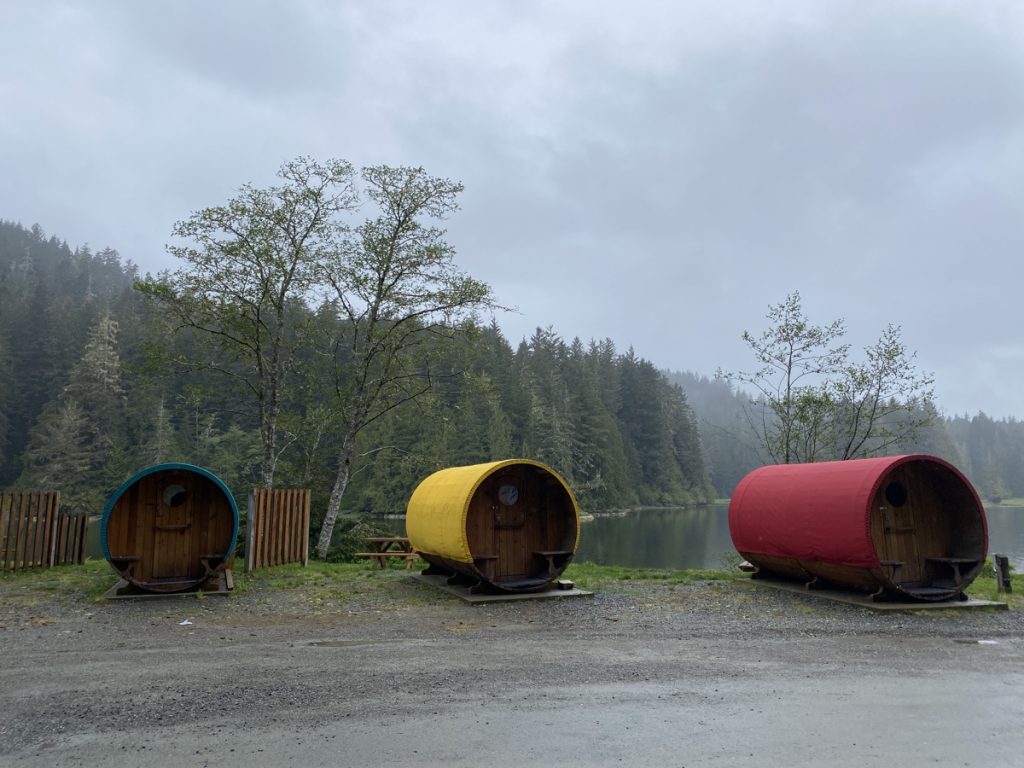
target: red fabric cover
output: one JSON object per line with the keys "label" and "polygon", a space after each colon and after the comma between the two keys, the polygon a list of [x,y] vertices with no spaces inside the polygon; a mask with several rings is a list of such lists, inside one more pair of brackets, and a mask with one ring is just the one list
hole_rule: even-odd
{"label": "red fabric cover", "polygon": [[729,505],[729,527],[736,551],[865,568],[878,568],[880,564],[871,538],[870,525],[870,504],[878,487],[891,469],[909,460],[932,457],[910,456],[891,456],[879,458],[815,463],[765,466],[749,473],[736,487]]}

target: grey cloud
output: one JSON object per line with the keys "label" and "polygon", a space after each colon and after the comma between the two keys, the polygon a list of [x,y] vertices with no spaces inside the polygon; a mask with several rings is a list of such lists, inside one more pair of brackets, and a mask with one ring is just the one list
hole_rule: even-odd
{"label": "grey cloud", "polygon": [[462,211],[447,224],[464,268],[491,283],[521,314],[498,318],[513,342],[548,324],[567,337],[609,337],[664,366],[705,371],[746,365],[739,332],[760,327],[766,307],[796,288],[817,320],[846,316],[855,342],[866,343],[888,322],[898,322],[924,368],[936,370],[940,397],[948,409],[1024,415],[1012,383],[1024,373],[1015,308],[1022,240],[1022,37],[1024,14],[1015,4],[991,0],[971,3],[823,1],[638,3],[578,2],[336,4],[310,1],[294,3],[15,3],[9,19],[18,32],[0,53],[0,95],[13,118],[0,122],[1,164],[0,217],[34,223],[71,241],[113,246],[148,269],[171,266],[162,249],[173,222],[199,207],[222,201],[243,182],[269,183],[280,161],[299,154],[344,157],[358,163],[414,164],[466,182]]}

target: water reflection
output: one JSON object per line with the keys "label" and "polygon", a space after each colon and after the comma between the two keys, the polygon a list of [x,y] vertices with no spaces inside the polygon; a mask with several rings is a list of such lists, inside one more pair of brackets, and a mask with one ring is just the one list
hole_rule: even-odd
{"label": "water reflection", "polygon": [[1024,507],[1008,506],[994,506],[986,508],[986,516],[989,533],[989,554],[1004,554],[1008,556],[1011,563],[1017,572],[1024,572]]}
{"label": "water reflection", "polygon": [[729,533],[726,504],[715,504],[707,507],[640,510],[617,517],[601,516],[582,525],[580,544],[576,556],[576,561],[631,567],[675,568],[720,567],[723,553],[734,551]]}
{"label": "water reflection", "polygon": [[[583,524],[576,561],[630,567],[673,568],[716,568],[721,566],[723,553],[735,553],[728,528],[728,505],[723,503],[701,508],[680,508],[634,511],[618,517],[601,517]],[[986,509],[989,531],[989,553],[1007,554],[1016,571],[1024,571],[1024,507],[997,506]]]}

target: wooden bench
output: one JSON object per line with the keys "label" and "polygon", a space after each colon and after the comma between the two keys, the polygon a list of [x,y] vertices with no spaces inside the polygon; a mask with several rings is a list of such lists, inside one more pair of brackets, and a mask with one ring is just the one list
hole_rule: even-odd
{"label": "wooden bench", "polygon": [[533,555],[546,559],[548,570],[548,578],[553,580],[564,567],[565,562],[567,558],[573,555],[573,551],[559,550],[552,551],[534,551]]}
{"label": "wooden bench", "polygon": [[134,578],[134,570],[136,565],[140,559],[140,556],[134,555],[127,555],[117,556],[111,555],[109,561],[117,571],[129,579]]}
{"label": "wooden bench", "polygon": [[482,554],[474,554],[473,557],[474,566],[482,573],[488,581],[493,581],[495,577],[495,566],[498,559],[498,555]]}
{"label": "wooden bench", "polygon": [[370,560],[372,567],[384,569],[387,559],[404,559],[407,570],[411,569],[413,563],[419,556],[417,552],[413,551],[384,551],[382,552],[365,552],[355,553],[356,557]]}
{"label": "wooden bench", "polygon": [[960,568],[962,565],[977,566],[979,560],[970,558],[936,557],[927,557],[925,563],[948,567],[951,571],[954,585],[958,588],[962,583],[962,576]]}
{"label": "wooden bench", "polygon": [[879,560],[880,564],[882,567],[890,569],[890,580],[895,581],[898,574],[904,563],[903,561],[889,560]]}

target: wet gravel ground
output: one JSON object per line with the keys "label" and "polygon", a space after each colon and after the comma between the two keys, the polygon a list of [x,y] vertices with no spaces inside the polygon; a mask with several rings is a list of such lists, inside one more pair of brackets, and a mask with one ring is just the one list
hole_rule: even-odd
{"label": "wet gravel ground", "polygon": [[0,765],[480,765],[643,765],[807,765],[934,764],[965,765],[1017,764],[1024,749],[1024,615],[1015,611],[878,613],[738,582],[675,585],[627,581],[587,598],[471,606],[397,572],[391,572],[341,596],[255,589],[233,596],[92,603],[70,595],[26,604],[0,591]]}

